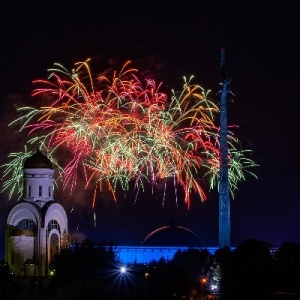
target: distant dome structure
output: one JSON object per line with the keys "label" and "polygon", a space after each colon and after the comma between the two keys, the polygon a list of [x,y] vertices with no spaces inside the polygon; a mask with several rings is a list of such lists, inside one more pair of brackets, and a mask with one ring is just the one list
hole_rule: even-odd
{"label": "distant dome structure", "polygon": [[47,158],[38,148],[35,153],[26,160],[24,164],[24,169],[28,169],[39,168],[39,169],[43,168],[52,169],[52,164],[49,158]]}
{"label": "distant dome structure", "polygon": [[191,230],[181,226],[170,225],[168,226],[164,226],[157,229],[148,234],[142,243],[145,246],[178,246],[183,247],[181,246],[192,247],[203,247],[203,243],[201,239]]}

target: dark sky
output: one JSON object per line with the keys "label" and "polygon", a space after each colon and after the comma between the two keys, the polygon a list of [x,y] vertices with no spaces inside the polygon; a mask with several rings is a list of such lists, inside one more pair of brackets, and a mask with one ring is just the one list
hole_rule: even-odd
{"label": "dark sky", "polygon": [[[17,117],[16,107],[29,105],[33,103],[29,96],[32,89],[32,80],[46,77],[48,68],[57,62],[70,69],[75,62],[91,58],[92,66],[103,68],[113,59],[122,63],[128,60],[142,72],[149,74],[169,88],[181,82],[183,76],[195,75],[195,82],[210,90],[215,97],[220,89],[219,81],[220,49],[225,48],[227,72],[232,79],[230,88],[234,95],[229,97],[228,106],[229,122],[239,125],[241,138],[247,146],[253,150],[253,157],[260,166],[254,170],[259,180],[249,177],[241,183],[235,197],[231,202],[231,237],[233,247],[248,238],[263,240],[277,246],[286,241],[300,242],[300,165],[299,156],[300,150],[298,117],[300,76],[300,54],[298,6],[295,1],[286,1],[272,6],[256,1],[241,2],[227,1],[163,1],[127,1],[122,4],[115,2],[111,4],[94,1],[71,2],[59,1],[8,3],[0,18],[1,58],[0,63],[1,139],[1,164],[6,163],[8,152],[22,150],[22,138],[8,127],[8,123]],[[139,244],[149,232],[168,223],[173,218],[175,223],[193,230],[207,246],[218,246],[218,196],[216,192],[209,193],[207,203],[194,198],[190,210],[180,203],[178,208],[172,204],[173,194],[170,188],[168,202],[162,207],[162,193],[146,198],[142,193],[136,202],[131,194],[117,204],[108,199],[100,199],[96,206],[97,224],[94,228],[90,196],[83,191],[72,197],[58,193],[55,199],[65,206],[70,219],[70,226],[74,235],[99,239],[113,238],[120,244]],[[0,251],[3,251],[5,222],[10,208],[17,203],[3,192],[0,203]]]}

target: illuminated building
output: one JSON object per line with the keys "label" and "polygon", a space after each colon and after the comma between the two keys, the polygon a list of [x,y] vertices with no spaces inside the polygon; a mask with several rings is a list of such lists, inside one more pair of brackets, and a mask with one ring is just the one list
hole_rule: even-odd
{"label": "illuminated building", "polygon": [[186,251],[191,248],[201,250],[207,250],[212,256],[219,247],[205,247],[202,240],[192,231],[189,229],[181,226],[173,225],[161,227],[153,231],[146,236],[141,246],[121,246],[117,247],[119,257],[123,263],[128,264],[136,262],[146,264],[150,263],[152,261],[158,261],[161,259],[172,260],[177,251]]}
{"label": "illuminated building", "polygon": [[61,248],[69,242],[68,225],[68,219],[65,210],[60,204],[55,202],[53,196],[53,177],[54,171],[51,161],[38,149],[34,154],[25,161],[23,172],[24,176],[23,199],[12,208],[8,215],[5,236],[5,260],[12,269],[13,274],[23,276],[29,276],[33,275],[40,276],[48,276],[48,266],[51,259]]}

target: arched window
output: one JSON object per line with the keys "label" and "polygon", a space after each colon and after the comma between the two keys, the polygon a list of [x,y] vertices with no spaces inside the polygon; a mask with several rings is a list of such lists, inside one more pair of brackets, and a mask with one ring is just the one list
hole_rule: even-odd
{"label": "arched window", "polygon": [[51,186],[49,186],[48,189],[48,197],[51,197]]}
{"label": "arched window", "polygon": [[50,262],[58,252],[59,250],[59,238],[57,234],[52,234],[50,240]]}
{"label": "arched window", "polygon": [[51,231],[53,229],[58,229],[56,230],[60,231],[60,228],[58,222],[55,220],[51,220],[48,224],[48,230]]}
{"label": "arched window", "polygon": [[28,191],[27,189],[28,193],[28,197],[31,197],[31,187],[32,186],[28,185]]}
{"label": "arched window", "polygon": [[24,219],[18,223],[17,228],[22,229],[34,229],[36,225],[35,224],[31,219]]}
{"label": "arched window", "polygon": [[53,220],[49,221],[47,228],[47,236],[52,229],[57,229],[60,233],[60,228],[59,224],[56,220]]}

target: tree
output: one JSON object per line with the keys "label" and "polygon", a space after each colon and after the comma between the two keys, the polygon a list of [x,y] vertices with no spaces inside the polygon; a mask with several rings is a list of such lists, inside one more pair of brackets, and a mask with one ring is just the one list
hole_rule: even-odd
{"label": "tree", "polygon": [[14,299],[14,295],[16,295],[20,289],[15,283],[13,280],[13,276],[11,272],[10,266],[3,260],[1,260],[0,263],[0,283],[1,281],[0,288],[0,299],[8,299],[6,300]]}
{"label": "tree", "polygon": [[293,242],[284,242],[279,248],[275,255],[276,265],[276,275],[274,279],[274,290],[277,291],[300,293],[300,277],[299,273],[300,265],[300,244]]}
{"label": "tree", "polygon": [[254,239],[249,239],[238,245],[236,249],[230,252],[228,249],[224,248],[222,253],[216,253],[216,257],[223,270],[223,278],[221,281],[221,291],[222,299],[232,299],[236,298],[249,299],[265,299],[270,291],[272,291],[272,287],[270,283],[272,276],[274,265],[270,250],[271,246],[268,243]]}
{"label": "tree", "polygon": [[191,280],[194,282],[198,283],[201,276],[206,276],[210,267],[211,266],[213,261],[213,257],[209,252],[208,250],[204,249],[205,250],[200,250],[191,248],[186,251],[177,251],[174,256],[172,261],[174,265],[179,266],[185,269],[187,273],[191,276]]}
{"label": "tree", "polygon": [[157,262],[155,261],[150,263],[148,267],[148,271],[150,275],[148,281],[148,295],[147,299],[163,300],[168,299],[183,299],[183,297],[188,295],[192,288],[192,283],[189,274],[184,266],[176,263],[172,260],[170,261],[166,261],[163,259]]}
{"label": "tree", "polygon": [[50,265],[53,275],[52,283],[48,290],[48,299],[81,299],[85,298],[90,299],[97,297],[102,289],[104,289],[108,274],[115,267],[119,260],[117,254],[113,241],[107,242],[103,241],[99,243],[96,243],[91,240],[86,240],[63,249],[56,254]]}

